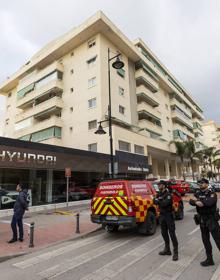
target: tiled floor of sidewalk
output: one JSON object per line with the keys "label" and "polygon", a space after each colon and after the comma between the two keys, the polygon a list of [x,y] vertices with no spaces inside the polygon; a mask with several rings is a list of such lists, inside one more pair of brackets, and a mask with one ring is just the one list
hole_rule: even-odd
{"label": "tiled floor of sidewalk", "polygon": [[25,230],[24,238],[25,237],[24,243],[18,242],[11,244],[6,243],[12,236],[10,224],[1,223],[1,221],[6,219],[0,219],[0,258],[7,256],[11,256],[28,252],[54,244],[62,241],[71,239],[76,237],[81,236],[100,228],[100,226],[96,224],[90,223],[90,215],[89,211],[82,211],[80,214],[80,234],[75,233],[76,229],[76,217],[67,215],[57,215],[53,212],[35,214],[31,216],[27,212],[24,219],[25,223],[35,222],[34,241],[34,248],[29,248],[29,243],[28,226],[24,226]]}

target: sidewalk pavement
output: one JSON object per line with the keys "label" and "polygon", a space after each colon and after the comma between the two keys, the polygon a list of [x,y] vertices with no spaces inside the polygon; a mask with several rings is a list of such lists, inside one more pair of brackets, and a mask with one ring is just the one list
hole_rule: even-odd
{"label": "sidewalk pavement", "polygon": [[10,221],[11,217],[3,218],[0,219],[0,262],[10,258],[38,250],[60,242],[76,238],[81,237],[101,228],[100,225],[94,224],[90,221],[90,210],[88,209],[80,210],[80,233],[76,233],[76,213],[77,213],[75,209],[68,208],[68,210],[66,213],[66,209],[60,209],[56,211],[46,211],[39,213],[30,213],[29,214],[27,210],[24,217],[24,223],[28,223],[35,222],[34,237],[34,248],[29,248],[29,227],[26,225],[24,225],[24,242],[18,242],[11,244],[9,244],[6,242],[12,238],[12,234],[10,225]]}

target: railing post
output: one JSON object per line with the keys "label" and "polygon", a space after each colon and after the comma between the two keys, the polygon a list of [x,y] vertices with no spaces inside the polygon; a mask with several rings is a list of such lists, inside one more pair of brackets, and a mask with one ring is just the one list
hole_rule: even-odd
{"label": "railing post", "polygon": [[80,233],[79,224],[79,216],[80,216],[78,212],[76,215],[76,233],[80,234],[78,233]]}
{"label": "railing post", "polygon": [[33,248],[34,246],[34,227],[35,223],[33,222],[31,223],[30,224],[30,239],[29,248]]}

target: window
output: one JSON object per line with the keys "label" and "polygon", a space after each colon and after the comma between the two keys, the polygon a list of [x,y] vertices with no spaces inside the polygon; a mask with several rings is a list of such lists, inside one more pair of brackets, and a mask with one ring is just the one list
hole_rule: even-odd
{"label": "window", "polygon": [[120,96],[124,96],[124,89],[125,88],[119,87],[119,92],[118,92]]}
{"label": "window", "polygon": [[119,105],[119,113],[123,114],[123,116],[125,112],[125,108],[123,106]]}
{"label": "window", "polygon": [[91,48],[95,46],[96,45],[96,41],[97,40],[93,39],[89,41],[88,42],[88,48]]}
{"label": "window", "polygon": [[74,52],[71,52],[71,56],[74,56]]}
{"label": "window", "polygon": [[70,88],[70,91],[71,93],[75,91],[74,90],[73,88]]}
{"label": "window", "polygon": [[91,58],[92,59],[87,60],[88,67],[90,68],[94,66],[95,66],[96,62],[97,55]]}
{"label": "window", "polygon": [[5,125],[8,125],[9,123],[9,119],[6,119],[5,121]]}
{"label": "window", "polygon": [[125,70],[123,69],[118,69],[117,71],[118,75],[124,78],[125,76]]}
{"label": "window", "polygon": [[89,121],[88,124],[88,128],[89,130],[94,129],[98,128],[97,127],[97,120],[92,120],[94,121]]}
{"label": "window", "polygon": [[23,140],[35,142],[39,142],[52,138],[61,138],[61,128],[59,127],[52,127],[47,129],[46,129],[30,134],[21,137],[18,139]]}
{"label": "window", "polygon": [[32,124],[32,118],[28,118],[26,119],[21,121],[17,123],[15,123],[15,131],[19,131],[18,130],[26,128],[31,126]]}
{"label": "window", "polygon": [[8,106],[7,104],[7,110],[11,107],[10,103]]}
{"label": "window", "polygon": [[74,131],[73,130],[73,127],[71,127],[73,126],[69,127],[70,132]]}
{"label": "window", "polygon": [[73,74],[74,72],[73,68],[72,70],[71,68],[70,73]]}
{"label": "window", "polygon": [[131,148],[131,144],[127,142],[121,141],[120,140],[118,141],[119,145],[119,150],[124,151],[130,152]]}
{"label": "window", "polygon": [[136,154],[140,154],[144,155],[144,147],[139,145],[134,145],[135,152]]}
{"label": "window", "polygon": [[72,114],[73,110],[73,107],[70,107],[70,111]]}
{"label": "window", "polygon": [[93,99],[89,99],[88,102],[88,108],[92,108],[96,107],[96,98],[91,98]]}
{"label": "window", "polygon": [[12,93],[10,92],[8,95],[8,97],[11,97]]}
{"label": "window", "polygon": [[88,87],[90,88],[96,85],[96,77],[94,77],[88,80]]}
{"label": "window", "polygon": [[88,145],[88,150],[92,152],[97,152],[97,143],[93,143]]}
{"label": "window", "polygon": [[55,71],[53,72],[48,75],[44,77],[40,80],[35,83],[35,87],[38,88],[42,87],[42,86],[46,85],[50,82],[54,80],[58,80],[56,79],[62,80],[63,74],[63,73],[59,71]]}
{"label": "window", "polygon": [[170,119],[169,118],[169,117],[166,118],[167,120],[168,123]]}

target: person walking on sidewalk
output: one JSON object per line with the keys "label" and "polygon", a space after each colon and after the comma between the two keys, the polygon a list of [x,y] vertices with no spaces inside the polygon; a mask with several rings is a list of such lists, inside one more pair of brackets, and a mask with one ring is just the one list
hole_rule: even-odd
{"label": "person walking on sidewalk", "polygon": [[13,235],[12,239],[7,243],[13,243],[17,241],[18,240],[17,229],[17,225],[19,229],[19,241],[22,242],[24,233],[23,232],[23,216],[28,206],[27,198],[28,194],[28,190],[22,188],[24,187],[20,184],[18,184],[16,188],[16,191],[19,192],[16,201],[14,205],[14,212],[11,223],[12,233],[13,231]]}
{"label": "person walking on sidewalk", "polygon": [[200,227],[202,239],[206,252],[206,256],[207,256],[206,260],[202,261],[200,264],[205,267],[214,265],[212,253],[212,246],[210,240],[210,232],[220,252],[220,227],[218,222],[220,217],[217,209],[217,196],[214,190],[208,188],[210,182],[204,178],[200,180],[199,179],[198,184],[201,188],[195,193],[195,197],[189,201],[190,205],[196,206],[197,213],[194,217],[195,222],[197,225],[200,224]]}
{"label": "person walking on sidewalk", "polygon": [[173,245],[174,250],[173,253],[173,261],[177,261],[178,259],[178,243],[177,238],[175,232],[175,222],[173,212],[173,205],[172,196],[168,189],[167,190],[167,185],[165,181],[161,180],[158,185],[159,189],[159,192],[154,200],[154,203],[159,206],[160,212],[160,217],[161,233],[165,243],[165,247],[163,251],[159,252],[159,255],[170,255],[172,254],[170,248],[170,238],[171,238]]}

